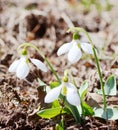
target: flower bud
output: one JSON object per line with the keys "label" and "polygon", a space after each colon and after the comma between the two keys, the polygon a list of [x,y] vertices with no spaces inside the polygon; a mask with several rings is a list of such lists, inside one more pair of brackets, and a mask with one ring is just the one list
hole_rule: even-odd
{"label": "flower bud", "polygon": [[78,33],[74,33],[73,36],[73,40],[78,40],[79,38]]}
{"label": "flower bud", "polygon": [[68,82],[68,77],[66,76],[64,76],[62,80],[64,82]]}
{"label": "flower bud", "polygon": [[22,49],[22,54],[23,56],[27,55],[27,53],[26,49]]}

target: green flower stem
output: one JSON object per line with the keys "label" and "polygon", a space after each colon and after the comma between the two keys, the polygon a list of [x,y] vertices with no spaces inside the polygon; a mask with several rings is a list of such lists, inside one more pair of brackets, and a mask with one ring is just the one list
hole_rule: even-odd
{"label": "green flower stem", "polygon": [[[18,52],[20,48],[26,49],[28,47],[33,47],[42,57],[46,62],[48,65],[50,69],[55,76],[58,82],[61,84],[61,80],[58,75],[56,71],[55,71],[53,67],[48,60],[41,52],[39,49],[40,48],[38,48],[34,45],[30,43],[25,43],[21,44],[18,48],[17,50]],[[81,120],[79,112],[77,109],[78,108],[70,104],[65,100],[65,104],[69,109],[74,117],[77,123],[81,123]],[[63,99],[62,95],[60,98],[63,100]]]}
{"label": "green flower stem", "polygon": [[52,71],[56,78],[59,83],[61,83],[61,81],[59,77],[54,69],[46,57],[44,57],[44,59],[48,65],[51,71]]}
{"label": "green flower stem", "polygon": [[[67,107],[71,112],[76,122],[76,123],[80,123],[81,125],[82,122],[79,112],[77,108],[77,107],[74,106],[69,103],[68,102],[65,98],[65,101],[64,102]],[[60,95],[60,99],[63,100],[64,98],[64,96],[62,95]]]}
{"label": "green flower stem", "polygon": [[96,63],[99,76],[100,80],[101,88],[103,95],[102,93],[103,97],[104,106],[104,110],[106,113],[106,120],[108,116],[107,115],[107,109],[106,98],[105,93],[103,80],[102,75],[100,68],[99,61],[97,56],[96,51],[94,47],[94,45],[91,38],[90,37],[87,31],[86,31],[82,28],[76,27],[72,27],[74,28],[70,28],[67,32],[73,31],[77,33],[77,32],[81,32],[85,33],[89,41],[92,46],[93,51]]}
{"label": "green flower stem", "polygon": [[76,121],[76,123],[78,123],[82,124],[82,121],[78,110],[77,107],[74,106],[70,104],[66,101],[65,102],[65,103],[73,115]]}

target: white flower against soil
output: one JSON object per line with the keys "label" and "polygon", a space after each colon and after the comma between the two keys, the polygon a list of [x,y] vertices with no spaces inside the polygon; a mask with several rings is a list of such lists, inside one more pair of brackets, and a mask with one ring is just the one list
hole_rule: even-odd
{"label": "white flower against soil", "polygon": [[[18,60],[15,60],[10,66],[8,70],[9,72],[13,72],[16,73],[16,76],[21,79],[27,78],[26,77],[29,73],[30,69],[29,65],[29,61],[26,56],[21,55],[23,56]],[[43,63],[39,60],[32,58],[30,58],[30,61],[39,69],[45,72],[47,72],[47,68],[44,63]]]}
{"label": "white flower against soil", "polygon": [[61,82],[63,83],[59,86],[55,88],[54,88],[48,92],[45,98],[45,103],[50,103],[57,99],[58,99],[59,95],[61,94],[65,96],[66,96],[67,101],[71,104],[77,106],[80,104],[80,98],[77,91],[76,87],[71,83],[67,82]]}
{"label": "white flower against soil", "polygon": [[93,54],[93,52],[91,44],[87,43],[82,43],[78,40],[73,40],[69,43],[66,43],[64,44],[58,49],[57,54],[59,56],[63,54],[68,53],[68,59],[70,63],[74,63],[80,60],[80,59],[82,55],[82,53],[81,48],[85,53],[89,54]]}

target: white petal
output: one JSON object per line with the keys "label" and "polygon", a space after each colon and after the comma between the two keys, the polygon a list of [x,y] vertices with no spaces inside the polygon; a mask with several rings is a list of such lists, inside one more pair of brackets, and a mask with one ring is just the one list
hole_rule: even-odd
{"label": "white petal", "polygon": [[68,59],[71,63],[75,63],[75,62],[79,61],[82,55],[80,48],[75,44],[74,43],[68,54]]}
{"label": "white petal", "polygon": [[47,68],[45,64],[39,60],[31,58],[32,59],[30,59],[33,64],[37,66],[37,68],[45,72],[47,72]]}
{"label": "white petal", "polygon": [[80,103],[80,98],[78,94],[77,90],[73,84],[69,83],[69,85],[67,87],[67,93],[66,97],[68,102],[73,105],[78,106]]}
{"label": "white petal", "polygon": [[21,59],[16,71],[16,75],[18,78],[23,79],[28,75],[30,70],[29,71],[29,67],[27,63],[26,64],[26,59],[25,58],[21,58]]}
{"label": "white petal", "polygon": [[10,72],[16,72],[16,70],[20,62],[20,60],[15,60],[10,66],[8,70]]}
{"label": "white petal", "polygon": [[81,47],[83,50],[85,52],[89,54],[93,54],[93,52],[91,44],[87,43],[81,43]]}
{"label": "white petal", "polygon": [[72,45],[72,42],[68,43],[63,44],[58,50],[57,53],[58,57],[59,56],[68,52],[70,49]]}
{"label": "white petal", "polygon": [[58,99],[59,96],[61,92],[62,86],[61,84],[59,87],[54,88],[48,92],[46,96],[45,97],[45,103],[50,103],[57,99]]}

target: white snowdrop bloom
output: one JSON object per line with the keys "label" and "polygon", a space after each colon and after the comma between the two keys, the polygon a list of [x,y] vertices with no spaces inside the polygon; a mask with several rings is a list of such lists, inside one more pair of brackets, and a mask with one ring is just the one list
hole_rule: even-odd
{"label": "white snowdrop bloom", "polygon": [[57,99],[58,99],[59,95],[61,94],[65,96],[66,96],[67,101],[71,104],[75,106],[78,106],[80,103],[80,98],[78,94],[77,89],[72,83],[66,82],[61,82],[63,83],[59,86],[55,88],[54,88],[48,92],[46,96],[45,97],[45,103],[50,103]]}
{"label": "white snowdrop bloom", "polygon": [[[21,55],[23,56],[19,59],[14,61],[10,66],[8,70],[9,72],[13,72],[17,74],[16,75],[19,79],[23,79],[26,78],[26,77],[29,73],[30,69],[29,65],[29,61],[26,56],[25,54],[25,56]],[[37,68],[45,72],[47,72],[47,68],[44,63],[43,63],[39,60],[31,58],[30,57],[31,62],[35,65],[36,65]]]}
{"label": "white snowdrop bloom", "polygon": [[64,44],[58,49],[57,54],[59,56],[63,54],[68,53],[68,59],[70,63],[74,63],[80,60],[80,59],[82,55],[82,51],[81,51],[82,49],[85,53],[89,54],[93,54],[93,52],[91,44],[87,43],[83,43],[78,40],[73,40],[69,43],[66,43]]}

